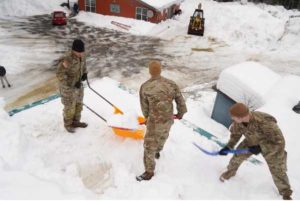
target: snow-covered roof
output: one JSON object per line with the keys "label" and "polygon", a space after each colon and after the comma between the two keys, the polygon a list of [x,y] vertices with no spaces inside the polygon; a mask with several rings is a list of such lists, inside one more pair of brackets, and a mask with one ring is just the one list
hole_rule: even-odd
{"label": "snow-covered roof", "polygon": [[139,0],[142,2],[158,10],[160,10],[170,7],[170,6],[175,4],[179,4],[185,0]]}

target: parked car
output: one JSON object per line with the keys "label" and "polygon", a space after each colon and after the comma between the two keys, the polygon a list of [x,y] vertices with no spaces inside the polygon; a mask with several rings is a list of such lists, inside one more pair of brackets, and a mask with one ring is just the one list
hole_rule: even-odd
{"label": "parked car", "polygon": [[65,25],[67,24],[67,20],[66,13],[62,11],[54,11],[52,14],[52,25]]}

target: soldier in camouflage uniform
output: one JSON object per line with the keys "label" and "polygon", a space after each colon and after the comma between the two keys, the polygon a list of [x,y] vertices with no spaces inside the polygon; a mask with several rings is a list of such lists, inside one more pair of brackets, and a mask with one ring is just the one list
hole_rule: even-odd
{"label": "soldier in camouflage uniform", "polygon": [[64,105],[63,113],[64,121],[64,125],[67,131],[71,133],[75,133],[75,128],[79,127],[83,128],[87,127],[87,124],[83,122],[80,122],[81,117],[81,113],[83,105],[83,94],[84,90],[82,85],[82,81],[86,80],[87,76],[86,61],[84,53],[84,44],[81,40],[77,39],[73,43],[71,52],[67,52],[66,54],[59,64],[56,75],[59,81],[59,92],[60,90],[62,104]]}
{"label": "soldier in camouflage uniform", "polygon": [[261,152],[267,163],[275,184],[283,198],[284,199],[291,199],[292,192],[287,174],[287,153],[285,150],[285,140],[275,118],[268,114],[261,112],[249,112],[248,107],[241,103],[237,103],[230,108],[230,113],[234,123],[230,126],[231,135],[227,146],[220,150],[219,155],[227,155],[227,151],[234,148],[243,135],[246,138],[238,145],[237,149],[249,148],[250,153],[234,155],[229,164],[226,171],[221,175],[220,180],[224,182],[234,176],[241,164],[253,154],[259,154]]}
{"label": "soldier in camouflage uniform", "polygon": [[137,177],[137,181],[146,180],[150,180],[154,174],[155,164],[155,157],[157,160],[160,156],[160,153],[169,135],[170,128],[174,122],[173,107],[173,100],[175,100],[177,107],[178,112],[176,115],[180,120],[187,111],[184,99],[181,93],[179,88],[176,83],[172,81],[161,76],[161,63],[158,61],[151,61],[149,64],[149,71],[151,78],[142,85],[140,89],[140,99],[141,107],[143,114],[146,119],[147,130],[144,141],[144,160],[145,172],[141,175]]}

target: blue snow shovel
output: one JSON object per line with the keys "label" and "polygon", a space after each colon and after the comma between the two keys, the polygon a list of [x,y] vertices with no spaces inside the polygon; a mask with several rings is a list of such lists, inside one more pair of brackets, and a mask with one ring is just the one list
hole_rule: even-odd
{"label": "blue snow shovel", "polygon": [[[209,151],[201,147],[197,144],[194,141],[193,144],[195,146],[204,153],[211,156],[215,156],[219,155],[219,151]],[[230,150],[226,151],[226,153],[231,154],[246,154],[250,153],[249,149],[239,149],[235,150]]]}

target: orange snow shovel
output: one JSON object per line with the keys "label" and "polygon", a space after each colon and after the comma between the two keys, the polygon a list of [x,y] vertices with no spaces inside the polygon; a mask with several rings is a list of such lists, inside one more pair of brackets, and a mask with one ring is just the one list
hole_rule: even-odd
{"label": "orange snow shovel", "polygon": [[[144,137],[144,129],[132,129],[117,127],[110,126],[115,134],[124,137],[130,137],[138,140],[139,139],[143,139]],[[83,104],[85,107],[93,113],[100,118],[105,122],[107,122],[107,120],[103,117],[97,113],[95,111],[85,104]]]}
{"label": "orange snow shovel", "polygon": [[[87,77],[86,81],[87,81],[88,88],[92,90],[93,92],[104,100],[113,107],[115,111],[114,110],[114,114],[119,114],[123,115],[124,114],[123,111],[116,106],[112,103],[109,101],[95,90],[91,87],[89,81]],[[138,117],[138,122],[141,124],[145,122],[145,118],[141,116]]]}

